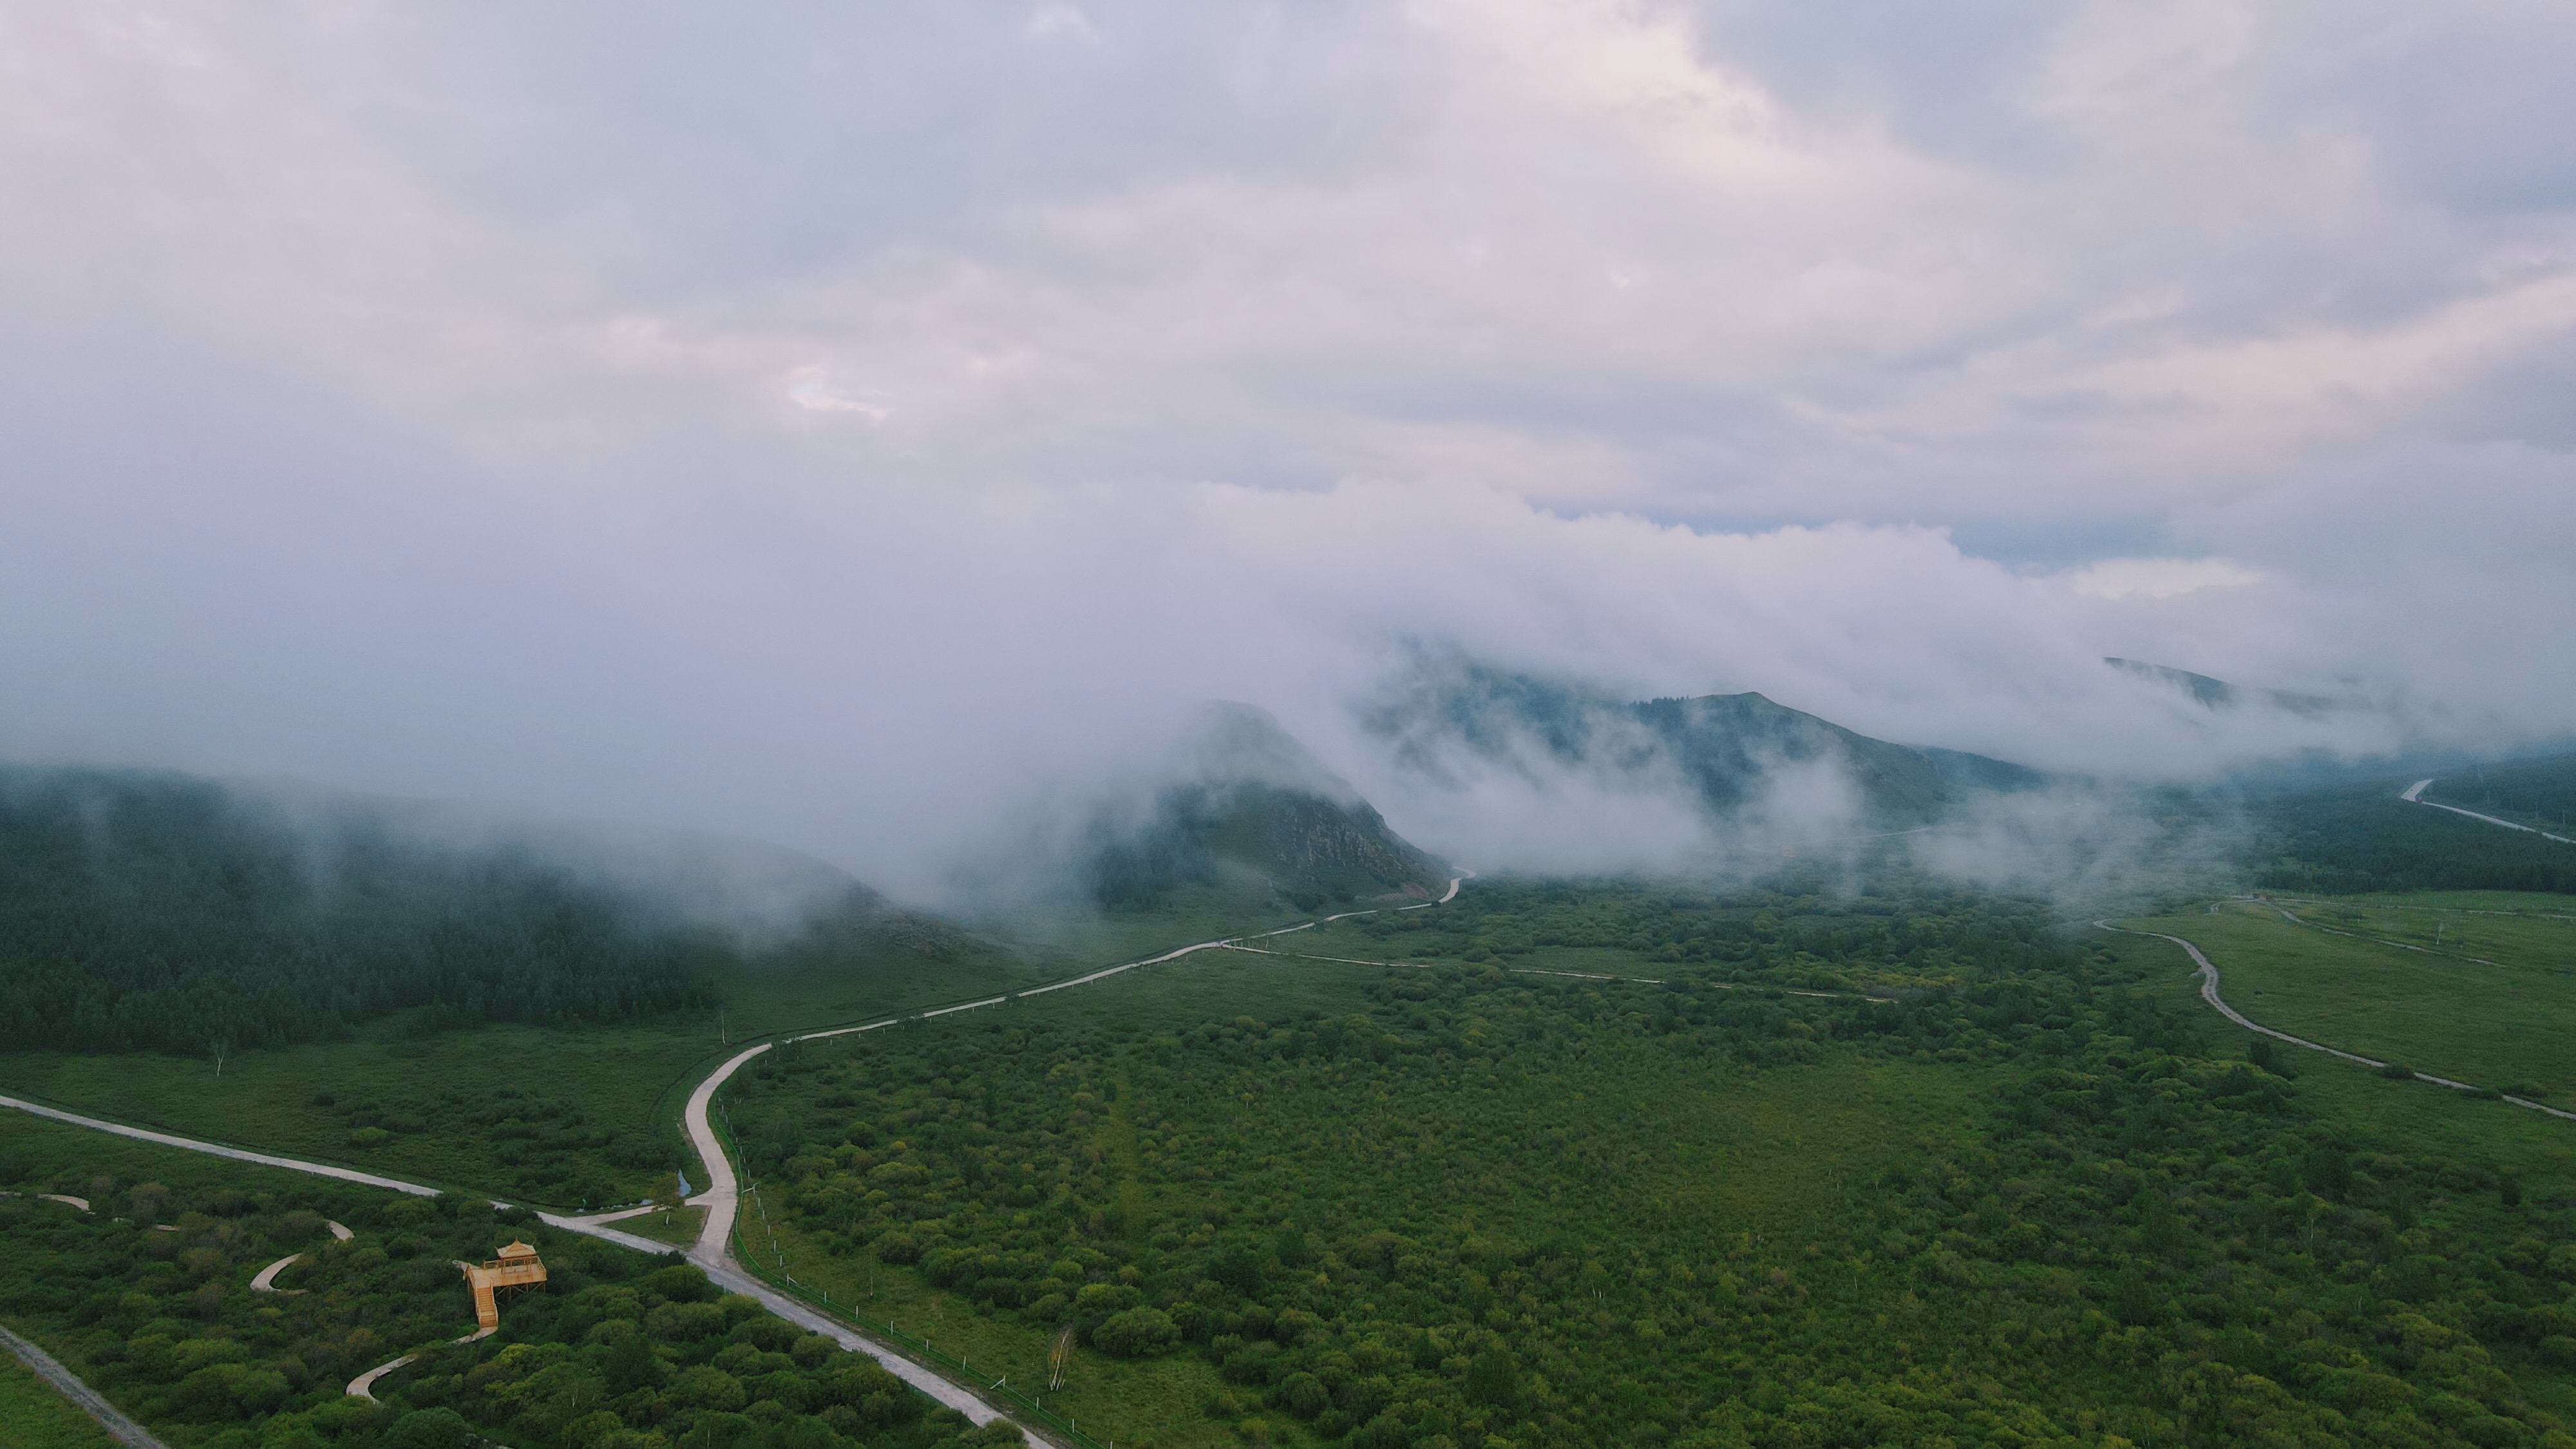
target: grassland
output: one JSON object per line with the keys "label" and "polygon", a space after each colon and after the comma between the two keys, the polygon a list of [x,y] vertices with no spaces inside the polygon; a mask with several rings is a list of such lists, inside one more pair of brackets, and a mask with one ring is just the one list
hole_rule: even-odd
{"label": "grassland", "polygon": [[674,1123],[685,1088],[737,1043],[777,1032],[833,1025],[1001,991],[1223,935],[1294,922],[1264,893],[1196,887],[1157,911],[1034,915],[988,925],[1022,933],[1006,940],[987,935],[940,955],[889,947],[860,960],[792,954],[724,971],[714,981],[718,1005],[705,1011],[614,1026],[555,1028],[503,1025],[426,1032],[400,1017],[373,1024],[355,1040],[233,1053],[224,1062],[160,1054],[0,1053],[0,1091],[120,1121],[563,1209],[638,1201],[666,1186],[673,1168],[692,1166]]}
{"label": "grassland", "polygon": [[119,1449],[118,1443],[93,1419],[66,1399],[12,1355],[0,1351],[0,1441],[14,1449]]}
{"label": "grassland", "polygon": [[[2189,963],[2167,943],[2084,931],[2082,954],[2025,908],[1934,889],[1853,896],[1486,882],[1443,911],[1360,919],[1276,939],[1281,956],[1207,953],[1088,990],[766,1061],[727,1100],[758,1197],[744,1239],[756,1256],[1019,1384],[1039,1382],[1059,1331],[1081,1345],[1056,1407],[1124,1445],[1795,1443],[2121,1437],[2142,1445],[2318,1442],[2540,1444],[2576,1420],[2576,1255],[2549,1256],[2576,1215],[2571,1124],[2299,1052],[2267,1071],[2247,1034],[2200,1003]],[[2366,999],[2384,1026],[2432,1013],[2406,968],[2486,998],[2463,1029],[2416,1052],[2477,1044],[2501,1068],[2530,1066],[2527,1042],[2470,1042],[2514,1018],[2556,1024],[2553,920],[2487,896],[2433,904],[2509,914],[2410,926],[2407,900],[2357,906],[2328,933],[2245,911],[2144,923],[2204,942],[2242,992]],[[2509,964],[2464,985],[2454,961],[2399,947],[2432,928]]]}
{"label": "grassland", "polygon": [[[2321,1119],[2385,1133],[2396,1149],[2433,1157],[2449,1154],[2488,1155],[2532,1197],[2576,1200],[2576,1124],[2427,1083],[2389,1079],[2375,1070],[2317,1053],[2282,1047],[2277,1054],[2281,1073],[2290,1076]],[[2219,1057],[2243,1057],[2258,1037],[2226,1020],[2200,1001],[2197,971],[2179,949],[2161,941],[2110,937],[2108,949],[2137,973],[2143,987],[2176,1013],[2200,1049]],[[2207,938],[2206,925],[2229,918],[2193,915],[2167,918],[2155,926],[2199,943],[2221,971],[2224,994],[2256,1021],[2273,1024],[2265,1014],[2238,1003],[2231,957]]]}
{"label": "grassland", "polygon": [[890,960],[737,970],[718,979],[720,1006],[705,1013],[618,1026],[553,1028],[501,1025],[414,1034],[400,1018],[380,1024],[356,1040],[236,1053],[223,1062],[154,1054],[15,1053],[0,1055],[0,1091],[115,1120],[558,1208],[598,1207],[641,1199],[667,1185],[672,1169],[688,1164],[674,1123],[682,1090],[736,1042],[780,1030],[825,1025],[980,994],[1032,979],[1044,965],[998,949],[947,960],[902,955]]}
{"label": "grassland", "polygon": [[[2559,895],[2504,891],[2424,891],[2397,893],[2359,893],[2327,898],[2337,903],[2411,911],[2464,912],[2576,919],[2576,902]],[[2294,902],[2318,898],[2281,895],[2281,899]]]}
{"label": "grassland", "polygon": [[2565,1048],[2576,1028],[2576,920],[2542,912],[2560,898],[2483,895],[2475,909],[2444,900],[2225,902],[2216,911],[2122,923],[2182,936],[2201,946],[2221,971],[2223,992],[2232,1005],[2262,1024],[2328,1045],[2568,1108],[2576,1108],[2576,1059]]}
{"label": "grassland", "polygon": [[684,1207],[622,1220],[616,1225],[619,1229],[642,1237],[683,1247],[693,1247],[703,1227],[706,1211],[704,1207]]}

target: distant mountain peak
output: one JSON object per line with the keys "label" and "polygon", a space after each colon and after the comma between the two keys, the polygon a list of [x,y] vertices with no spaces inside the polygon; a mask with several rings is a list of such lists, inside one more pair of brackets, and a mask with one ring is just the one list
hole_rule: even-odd
{"label": "distant mountain peak", "polygon": [[2116,670],[2177,689],[2211,711],[2238,709],[2251,702],[2297,714],[2312,715],[2347,707],[2348,702],[2328,697],[2270,689],[2241,687],[2224,680],[2170,666],[2106,655],[2102,662]]}
{"label": "distant mountain peak", "polygon": [[1308,792],[1345,805],[1362,800],[1357,790],[1330,769],[1265,709],[1244,702],[1219,700],[1205,703],[1182,738],[1183,776],[1190,782],[1212,784],[1258,784],[1285,790]]}
{"label": "distant mountain peak", "polygon": [[1429,893],[1441,879],[1440,863],[1390,830],[1380,813],[1263,709],[1241,702],[1217,701],[1205,706],[1180,741],[1173,773],[1142,802],[1102,808],[1086,832],[1085,868],[1091,895],[1105,906],[1154,904],[1182,886],[1215,883],[1227,874],[1250,874],[1299,905],[1368,896]]}
{"label": "distant mountain peak", "polygon": [[1462,659],[1425,660],[1386,700],[1361,715],[1364,726],[1388,741],[1399,764],[1435,779],[1448,779],[1468,760],[1523,772],[1576,767],[1644,782],[1679,777],[1711,816],[1724,819],[1758,802],[1791,769],[1822,767],[1839,772],[1855,788],[1860,822],[1881,828],[1925,824],[1973,792],[2027,789],[2043,778],[2025,767],[1962,752],[1908,746],[1870,738],[1752,691],[1628,701],[1593,687],[1518,674]]}

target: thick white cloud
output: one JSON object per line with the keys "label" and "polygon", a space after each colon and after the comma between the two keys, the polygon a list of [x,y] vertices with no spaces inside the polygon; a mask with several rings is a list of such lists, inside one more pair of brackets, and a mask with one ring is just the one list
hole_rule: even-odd
{"label": "thick white cloud", "polygon": [[1413,637],[1646,693],[1755,689],[1869,732],[2090,770],[2184,774],[2298,743],[2385,748],[2396,726],[2212,725],[2096,662],[2107,653],[2394,705],[2405,729],[2497,744],[2567,731],[2576,681],[2541,666],[2576,621],[2565,561],[2576,538],[2576,173],[2563,148],[2576,21],[2519,4],[1983,7],[1423,1],[1403,7],[1048,4],[931,10],[0,4],[0,748],[270,771],[766,831],[897,877],[1045,768],[1073,768],[1209,694],[1268,703],[1365,782],[1371,767],[1341,708]]}

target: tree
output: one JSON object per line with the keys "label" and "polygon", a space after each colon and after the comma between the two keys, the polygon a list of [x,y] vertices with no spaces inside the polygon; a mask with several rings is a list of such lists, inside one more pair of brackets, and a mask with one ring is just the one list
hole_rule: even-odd
{"label": "tree", "polygon": [[443,1407],[412,1410],[397,1420],[381,1441],[387,1449],[465,1449],[471,1430],[469,1423],[454,1410]]}

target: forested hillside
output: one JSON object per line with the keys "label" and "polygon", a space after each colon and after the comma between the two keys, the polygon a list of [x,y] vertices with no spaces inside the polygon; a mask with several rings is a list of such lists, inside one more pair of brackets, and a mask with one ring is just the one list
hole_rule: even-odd
{"label": "forested hillside", "polygon": [[1229,875],[1263,884],[1279,898],[1308,910],[1324,903],[1405,891],[1432,894],[1444,877],[1438,862],[1390,830],[1380,813],[1261,709],[1220,701],[1206,706],[1181,743],[1173,777],[1152,788],[1148,799],[1104,802],[1077,845],[1077,873],[1094,903],[1115,910],[1150,909],[1185,887],[1214,885]]}
{"label": "forested hillside", "polygon": [[1340,801],[1315,793],[1249,782],[1178,787],[1160,797],[1151,821],[1133,832],[1098,831],[1085,871],[1095,901],[1113,909],[1150,908],[1181,886],[1214,884],[1228,865],[1258,874],[1285,899],[1301,908],[1404,890],[1426,895],[1442,880],[1438,863],[1388,829],[1378,812],[1363,801]]}
{"label": "forested hillside", "polygon": [[2495,815],[2569,835],[2576,835],[2576,753],[2470,768],[2438,776],[2422,797]]}
{"label": "forested hillside", "polygon": [[393,832],[360,811],[299,820],[255,797],[180,776],[120,772],[11,770],[0,774],[0,1048],[206,1052],[332,1039],[388,1012],[425,1008],[424,1026],[502,1021],[548,1024],[622,1019],[711,1002],[705,969],[726,956],[722,943],[669,922],[650,923],[608,890],[524,849],[448,847]]}
{"label": "forested hillside", "polygon": [[2480,890],[2576,892],[2576,847],[2398,799],[2399,784],[2321,790],[2257,801],[2251,808],[2257,832],[2251,854],[2256,884],[2266,889],[2332,894],[2421,890]]}

